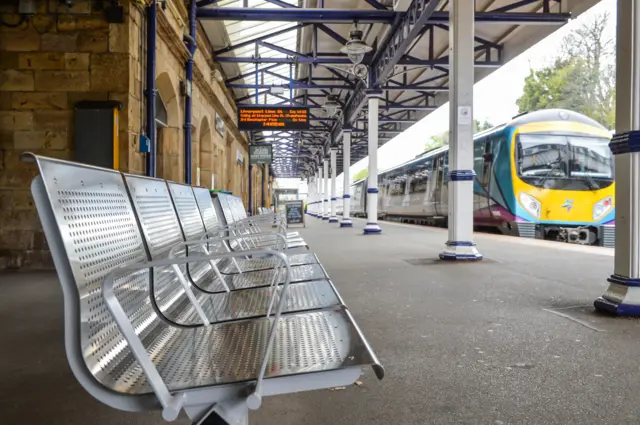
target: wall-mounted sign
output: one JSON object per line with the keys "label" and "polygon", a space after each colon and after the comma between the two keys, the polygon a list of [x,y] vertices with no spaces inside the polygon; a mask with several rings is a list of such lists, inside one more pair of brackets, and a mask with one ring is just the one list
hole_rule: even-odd
{"label": "wall-mounted sign", "polygon": [[263,130],[304,130],[309,128],[309,109],[302,107],[276,107],[275,108],[257,107],[238,107],[238,127],[240,131]]}
{"label": "wall-mounted sign", "polygon": [[242,164],[244,164],[244,158],[242,154],[239,150],[236,150],[236,162]]}
{"label": "wall-mounted sign", "polygon": [[249,156],[251,164],[272,164],[272,144],[260,144],[258,145],[249,145]]}
{"label": "wall-mounted sign", "polygon": [[215,127],[217,132],[223,137],[225,136],[225,124],[223,119],[216,111],[215,118]]}

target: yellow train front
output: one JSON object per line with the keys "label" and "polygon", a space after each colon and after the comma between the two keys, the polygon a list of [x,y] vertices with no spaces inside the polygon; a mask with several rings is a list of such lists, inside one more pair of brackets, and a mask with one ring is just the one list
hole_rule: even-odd
{"label": "yellow train front", "polygon": [[[584,115],[567,110],[551,109],[522,114],[513,118],[510,122],[485,131],[474,136],[474,223],[477,228],[494,228],[506,234],[589,245],[613,246],[615,237],[614,218],[615,212],[613,158],[609,146],[611,135],[604,127]],[[381,172],[378,179],[380,194],[378,208],[380,218],[423,224],[447,225],[448,212],[448,184],[449,158],[448,145],[424,153],[412,160]],[[365,194],[367,190],[365,180],[351,186],[353,215],[366,215]]]}
{"label": "yellow train front", "polygon": [[583,115],[567,110],[551,109],[520,115],[493,134],[488,133],[476,138],[475,144],[484,139],[491,140],[491,145],[497,147],[484,157],[483,168],[492,168],[491,179],[495,184],[484,187],[482,181],[476,181],[476,196],[488,195],[489,210],[483,217],[499,225],[503,231],[521,236],[592,245],[613,246],[614,242],[615,211],[613,158],[608,145],[611,138],[610,132],[595,121]]}

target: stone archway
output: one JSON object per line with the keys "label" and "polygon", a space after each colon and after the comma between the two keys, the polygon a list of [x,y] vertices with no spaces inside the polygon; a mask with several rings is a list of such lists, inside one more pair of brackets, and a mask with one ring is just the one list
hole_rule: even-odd
{"label": "stone archway", "polygon": [[213,184],[220,184],[220,182],[212,182],[212,178],[214,169],[213,161],[214,161],[213,143],[211,129],[208,118],[204,117],[201,122],[199,140],[198,138],[199,148],[200,172],[200,185],[213,190]]}
{"label": "stone archway", "polygon": [[178,182],[184,182],[184,163],[183,138],[181,130],[181,124],[182,120],[177,87],[167,72],[163,72],[156,79],[157,96],[156,97],[156,116],[158,118],[158,111],[162,106],[166,111],[166,116],[161,124],[156,117],[157,139],[157,176],[161,178]]}

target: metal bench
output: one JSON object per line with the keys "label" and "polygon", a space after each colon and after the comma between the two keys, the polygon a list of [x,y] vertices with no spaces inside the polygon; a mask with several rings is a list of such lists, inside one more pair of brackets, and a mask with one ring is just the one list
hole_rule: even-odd
{"label": "metal bench", "polygon": [[[223,234],[231,229],[221,224],[224,220],[223,213],[219,207],[219,213],[214,206],[211,196],[208,189],[195,187],[193,189],[197,205],[201,215],[205,230],[210,235]],[[237,260],[233,262],[228,261],[219,263],[218,266],[223,273],[232,273],[237,270],[240,271],[248,271],[270,269],[276,267],[276,261],[268,258],[251,259]],[[287,255],[291,266],[309,264],[315,264],[319,262],[315,254],[306,252]],[[278,226],[284,231],[284,226]],[[227,240],[222,242],[227,244]],[[220,219],[217,214],[221,215]]]}
{"label": "metal bench", "polygon": [[[230,195],[219,193],[216,196],[216,207],[220,212],[219,217],[224,220],[224,225],[229,226],[234,226],[244,229],[246,235],[250,234],[263,226],[272,225],[273,219],[284,221],[284,216],[277,214],[273,216],[267,215],[248,217],[245,210],[241,199],[237,197]],[[287,232],[287,249],[305,248],[309,249],[307,243],[300,237],[298,232]],[[268,240],[263,240],[260,238],[255,238],[254,246],[269,246],[273,243]]]}
{"label": "metal bench", "polygon": [[[362,374],[362,366],[371,365],[380,380],[385,374],[375,355],[345,306],[301,313],[283,314],[289,287],[287,278],[273,316],[220,323],[184,326],[168,321],[166,316],[178,317],[194,304],[186,297],[183,282],[159,283],[165,276],[179,276],[187,267],[188,274],[196,273],[192,266],[244,255],[243,253],[201,254],[151,261],[151,247],[144,241],[155,240],[154,251],[160,247],[172,249],[176,247],[166,234],[159,234],[140,226],[123,176],[118,172],[27,154],[28,159],[37,162],[41,174],[32,181],[31,189],[63,290],[65,314],[65,346],[71,369],[80,383],[91,395],[111,407],[127,411],[161,410],[165,420],[175,420],[182,410],[196,424],[248,424],[248,408],[259,408],[263,396],[350,385]],[[157,224],[166,218],[167,211],[154,210],[156,199],[137,192],[138,202],[145,203],[147,217],[155,218]],[[285,269],[290,267],[284,254],[267,250],[253,250],[247,254],[269,254],[280,259]]]}
{"label": "metal bench", "polygon": [[[206,238],[206,232],[191,186],[139,176],[124,174],[125,181],[152,260],[184,256],[186,251],[190,255],[204,255],[224,253],[223,239],[218,237]],[[190,264],[181,272],[193,287],[191,297],[188,293],[190,284],[181,298],[184,306],[177,313],[171,312],[165,314],[168,320],[180,325],[189,325],[203,322],[195,305],[190,305],[190,299],[195,301],[210,323],[267,315],[276,299],[275,284],[284,282],[284,274],[276,263],[275,268],[223,276],[218,269],[219,259]],[[290,283],[296,283],[288,289],[287,301],[283,311],[288,312],[326,308],[343,304],[320,264],[315,264],[313,269],[308,267],[300,272],[300,266],[289,267],[296,280],[290,278]],[[164,268],[155,268],[154,281],[160,282],[158,290],[163,298],[167,286],[175,288],[180,286],[179,277]],[[314,280],[304,278],[311,274],[321,278]]]}

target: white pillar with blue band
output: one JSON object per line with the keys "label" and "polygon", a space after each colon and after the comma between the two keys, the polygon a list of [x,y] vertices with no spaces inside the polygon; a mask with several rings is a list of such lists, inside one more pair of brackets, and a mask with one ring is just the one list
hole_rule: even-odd
{"label": "white pillar with blue band", "polygon": [[318,172],[316,172],[316,192],[315,205],[316,203],[315,212],[315,217],[317,218],[321,217],[322,207],[321,199],[322,189],[322,175],[320,169],[321,168],[318,168]]}
{"label": "white pillar with blue band", "polygon": [[445,248],[440,254],[441,260],[482,260],[482,256],[478,251],[473,240],[473,216],[474,212],[473,193],[475,172],[473,170],[473,107],[474,65],[474,36],[475,2],[466,0],[454,0],[449,2],[449,28],[451,52],[449,56],[450,68],[449,98],[450,102],[450,131],[448,189],[448,238]]}
{"label": "white pillar with blue band", "polygon": [[324,177],[323,200],[323,215],[322,220],[329,220],[330,210],[329,212],[330,207],[329,202],[329,168],[328,170],[329,161],[326,159],[323,160],[324,173]]}
{"label": "white pillar with blue band", "polygon": [[378,224],[378,198],[377,171],[378,127],[379,100],[383,92],[371,90],[367,93],[368,97],[368,157],[369,155],[368,174],[367,201],[366,205],[368,218],[367,223],[364,229],[364,234],[380,234],[382,230]]}
{"label": "white pillar with blue band", "polygon": [[314,176],[310,176],[308,179],[309,191],[309,197],[307,205],[307,214],[313,216],[313,212],[315,196],[315,181]]}
{"label": "white pillar with blue band", "polygon": [[318,169],[319,180],[318,181],[319,188],[318,195],[318,214],[317,218],[322,219],[324,215],[324,212],[325,204],[323,200],[324,198],[324,183],[322,166],[319,166]]}
{"label": "white pillar with blue band", "polygon": [[603,295],[594,302],[596,309],[622,316],[640,316],[640,103],[640,0],[618,0],[617,21],[616,123],[616,133],[610,144],[615,162],[615,247],[614,272],[608,279],[608,288]]}
{"label": "white pillar with blue band", "polygon": [[350,175],[349,171],[350,167],[351,128],[344,128],[343,131],[343,217],[340,223],[340,227],[352,227],[352,222],[350,219]]}
{"label": "white pillar with blue band", "polygon": [[330,208],[330,212],[329,223],[337,223],[338,221],[336,209],[336,204],[337,200],[336,195],[336,189],[337,167],[337,148],[330,148],[331,174],[331,189]]}

